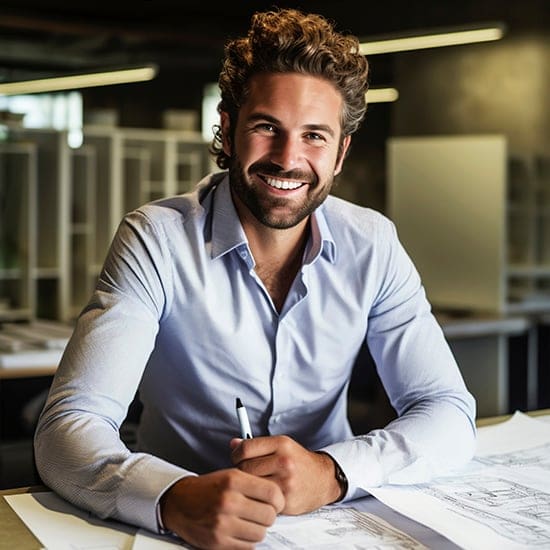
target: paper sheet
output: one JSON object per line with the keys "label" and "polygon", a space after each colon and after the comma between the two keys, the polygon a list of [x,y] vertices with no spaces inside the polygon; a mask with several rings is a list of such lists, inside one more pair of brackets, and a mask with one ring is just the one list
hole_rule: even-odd
{"label": "paper sheet", "polygon": [[264,542],[256,546],[257,550],[300,550],[304,549],[327,550],[359,550],[387,548],[413,550],[427,550],[425,546],[406,534],[387,523],[379,517],[369,513],[361,512],[349,507],[343,508],[324,508],[303,516],[279,516],[273,527],[269,529]]}
{"label": "paper sheet", "polygon": [[[175,538],[157,535],[145,530],[110,521],[102,521],[71,505],[53,493],[43,493],[11,495],[5,497],[9,504],[47,549],[56,550],[173,550],[192,547]],[[318,550],[329,549],[351,550],[388,548],[410,550],[425,550],[426,546],[376,515],[347,507],[329,507],[301,516],[279,516],[268,532],[266,539],[255,548],[259,550],[312,549]]]}
{"label": "paper sheet", "polygon": [[[295,517],[279,517],[258,549],[353,548],[394,548],[419,549],[425,546],[456,550],[456,545],[472,550],[538,548],[550,548],[550,422],[518,413],[508,422],[479,429],[477,456],[467,469],[455,475],[437,479],[433,483],[409,487],[386,487],[371,491],[379,500],[370,497],[353,502],[354,509],[347,506],[325,508],[311,514]],[[54,550],[167,550],[178,548],[192,548],[178,541],[113,521],[102,521],[70,504],[51,492],[11,495],[4,498],[45,547]]]}
{"label": "paper sheet", "polygon": [[9,504],[46,549],[53,550],[131,550],[136,529],[127,525],[109,520],[105,521],[100,520],[91,514],[75,507],[51,492],[10,495],[4,497]]}
{"label": "paper sheet", "polygon": [[374,496],[387,505],[415,520],[437,531],[464,548],[469,550],[550,548],[550,425],[518,412],[507,422],[479,429],[478,448],[475,458],[464,471],[437,479],[430,483],[413,486],[389,487],[378,488],[371,491]]}
{"label": "paper sheet", "polygon": [[187,549],[191,550],[195,547],[186,544],[180,539],[173,539],[167,536],[157,535],[146,530],[139,529],[135,535],[132,550],[178,550]]}

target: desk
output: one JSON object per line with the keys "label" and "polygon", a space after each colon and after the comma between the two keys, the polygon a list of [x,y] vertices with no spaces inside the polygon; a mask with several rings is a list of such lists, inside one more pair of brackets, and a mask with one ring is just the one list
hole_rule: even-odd
{"label": "desk", "polygon": [[[0,550],[37,550],[42,547],[39,542],[2,497],[0,499]],[[37,487],[30,487],[0,491],[0,497],[10,494],[14,494],[43,491],[48,489],[42,485]],[[498,423],[507,419],[512,415],[504,415],[496,417],[484,418],[478,420],[478,425],[483,426]],[[440,550],[444,549],[448,550],[453,549],[457,549],[456,545],[443,538],[438,535],[434,534],[439,540],[438,544],[430,547]],[[533,416],[550,415],[550,409],[528,412],[527,414]],[[373,513],[377,513],[376,510],[367,510]],[[361,499],[355,503],[361,503],[361,501],[367,499]],[[345,505],[354,506],[353,502]],[[360,510],[364,506],[358,506]],[[380,506],[384,506],[380,502]]]}
{"label": "desk", "polygon": [[[0,497],[0,550],[37,550],[43,547],[38,540],[33,534],[19,518],[4,499]],[[12,494],[16,494],[49,490],[45,487],[42,486],[38,487],[30,487],[0,491],[0,496]]]}
{"label": "desk", "polygon": [[[511,418],[513,414],[502,415],[493,417],[479,418],[476,421],[477,426],[480,427],[492,425],[500,423],[505,421]],[[527,412],[526,414],[533,417],[544,416],[550,416],[550,409],[541,409]]]}
{"label": "desk", "polygon": [[0,380],[5,379],[10,379],[27,378],[47,376],[53,376],[57,370],[57,366],[53,366],[30,367],[22,367],[6,368],[0,367]]}
{"label": "desk", "polygon": [[[398,513],[373,497],[367,497],[343,505],[347,507],[353,507],[359,511],[366,512],[378,517],[422,543],[429,548],[437,548],[437,550],[461,550],[458,546],[438,533],[411,519]],[[41,543],[25,525],[19,517],[2,497],[3,495],[27,493],[36,493],[46,489],[43,487],[36,487],[7,491],[0,491],[0,550],[37,550],[42,548]]]}
{"label": "desk", "polygon": [[506,414],[510,411],[509,393],[510,365],[508,350],[508,340],[510,336],[527,335],[529,347],[525,359],[527,363],[528,388],[531,388],[527,400],[527,408],[534,409],[538,406],[532,389],[536,384],[537,355],[536,350],[536,329],[527,317],[466,316],[460,317],[436,313],[436,317],[442,328],[468,387],[477,400],[478,416],[483,417]]}

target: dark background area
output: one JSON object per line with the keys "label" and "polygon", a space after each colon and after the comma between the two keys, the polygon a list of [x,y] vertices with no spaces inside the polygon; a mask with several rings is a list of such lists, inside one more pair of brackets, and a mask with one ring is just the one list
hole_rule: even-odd
{"label": "dark background area", "polygon": [[[371,2],[305,0],[301,2],[276,2],[280,7],[293,7],[322,14],[335,22],[338,29],[368,39],[383,35],[499,21],[507,26],[506,36],[500,42],[371,56],[371,87],[396,86],[401,96],[396,103],[370,104],[364,126],[357,132],[337,192],[348,199],[385,211],[385,150],[388,137],[401,135],[495,132],[506,134],[513,152],[528,154],[548,149],[550,141],[550,114],[547,107],[550,84],[550,2],[546,0],[466,0],[457,2],[432,0]],[[152,82],[83,89],[84,111],[113,108],[119,115],[119,126],[150,128],[161,127],[163,113],[168,109],[201,110],[204,85],[217,80],[225,39],[245,33],[253,12],[270,8],[276,3],[260,1],[223,2],[175,1],[135,2],[128,7],[118,2],[0,1],[0,83],[155,62],[160,72]],[[0,381],[0,427],[5,443],[0,458],[0,489],[35,482],[30,439],[34,425],[25,416],[49,386],[50,378]],[[351,388],[358,402],[366,403],[365,409],[357,409],[353,424],[358,431],[381,426],[394,415],[379,385],[366,349],[359,358],[371,367],[354,377]],[[525,342],[520,339],[511,341],[512,375],[517,380],[510,399],[515,408],[525,406],[521,385]],[[550,383],[546,369],[541,379],[540,402],[548,405]],[[542,359],[546,360],[550,354],[548,332],[540,341]]]}
{"label": "dark background area", "polygon": [[6,82],[154,62],[159,68],[158,76],[150,82],[82,89],[85,111],[111,109],[117,112],[119,126],[151,128],[161,127],[165,110],[177,109],[194,110],[200,113],[204,86],[217,81],[225,41],[246,32],[253,12],[274,7],[293,7],[321,14],[334,21],[338,30],[352,33],[365,40],[382,36],[445,28],[453,28],[497,22],[504,24],[507,30],[504,40],[496,42],[369,56],[371,87],[395,86],[401,95],[396,103],[370,104],[365,122],[355,136],[338,192],[345,198],[385,210],[385,149],[387,138],[397,135],[492,132],[506,134],[513,149],[522,152],[535,150],[550,142],[550,118],[547,107],[547,91],[550,87],[550,5],[547,0],[465,0],[458,2],[432,0],[372,2],[309,0],[294,2],[245,1],[241,2],[158,1],[133,3],[129,8],[113,2],[80,3],[64,1],[12,0],[0,2],[0,82]]}

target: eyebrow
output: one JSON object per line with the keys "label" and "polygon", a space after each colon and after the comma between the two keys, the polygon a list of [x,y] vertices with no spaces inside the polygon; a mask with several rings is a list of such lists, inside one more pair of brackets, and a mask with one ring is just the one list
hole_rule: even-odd
{"label": "eyebrow", "polygon": [[[266,113],[258,112],[256,113],[252,113],[247,119],[248,122],[261,121],[259,120],[270,122],[276,125],[281,125],[280,120]],[[316,131],[320,131],[328,133],[333,139],[335,136],[334,130],[328,125],[324,124],[307,124],[302,127],[306,130],[314,132]]]}

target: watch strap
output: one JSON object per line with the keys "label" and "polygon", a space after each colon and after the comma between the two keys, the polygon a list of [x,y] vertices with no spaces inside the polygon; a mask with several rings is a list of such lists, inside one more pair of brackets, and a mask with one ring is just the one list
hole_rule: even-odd
{"label": "watch strap", "polygon": [[336,460],[328,453],[324,451],[315,451],[319,454],[327,455],[332,461],[334,465],[335,469],[335,477],[340,487],[340,496],[332,503],[337,503],[344,499],[348,491],[349,483],[346,475]]}

